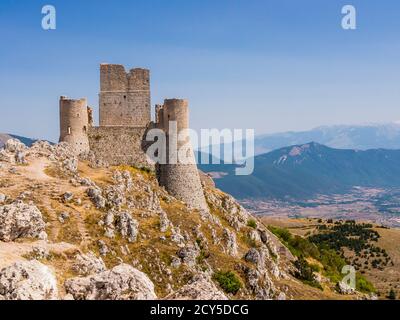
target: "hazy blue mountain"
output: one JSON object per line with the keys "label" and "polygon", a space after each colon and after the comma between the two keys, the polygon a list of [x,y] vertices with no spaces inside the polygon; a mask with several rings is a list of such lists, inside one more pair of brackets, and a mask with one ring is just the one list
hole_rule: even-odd
{"label": "hazy blue mountain", "polygon": [[380,124],[360,125],[352,126],[348,125],[326,126],[316,128],[308,131],[298,132],[288,132],[256,136],[255,143],[255,148],[256,154],[261,154],[290,145],[304,144],[310,141],[314,141],[321,144],[334,148],[345,149],[354,149],[363,150],[383,148],[386,149],[400,149],[400,123],[391,123],[387,124]]}
{"label": "hazy blue mountain", "polygon": [[286,147],[255,157],[255,169],[252,175],[246,176],[234,176],[234,165],[200,165],[201,170],[208,172],[218,172],[219,179],[215,179],[216,186],[240,199],[246,198],[263,199],[275,198],[280,199],[290,198],[297,199],[311,198],[318,194],[346,193],[354,186],[375,187],[400,187],[400,150],[394,150],[376,149],[364,151],[336,149],[312,142],[307,144]]}

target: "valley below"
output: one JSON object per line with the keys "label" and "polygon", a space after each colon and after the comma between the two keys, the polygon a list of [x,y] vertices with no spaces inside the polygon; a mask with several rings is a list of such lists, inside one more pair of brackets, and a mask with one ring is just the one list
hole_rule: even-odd
{"label": "valley below", "polygon": [[289,200],[267,199],[263,200],[257,199],[245,199],[241,200],[241,204],[253,213],[259,216],[283,218],[312,218],[354,220],[371,222],[378,225],[400,228],[400,188],[394,188],[387,189],[377,188],[354,187],[350,193],[345,194],[319,195],[312,199],[302,200]]}
{"label": "valley below", "polygon": [[[331,219],[290,217],[267,215],[260,218],[263,223],[271,229],[284,230],[292,235],[292,237],[299,237],[302,239],[312,239],[314,243],[322,240],[322,244],[327,245],[326,239],[329,239],[333,250],[343,258],[346,263],[354,267],[356,271],[367,279],[373,284],[379,299],[386,299],[391,289],[396,295],[400,294],[400,248],[398,244],[400,243],[400,228],[395,228],[385,227],[375,224],[365,224],[358,222]],[[365,241],[365,235],[369,232],[377,238],[371,241]],[[301,254],[308,254],[304,250],[304,246],[302,246]],[[332,237],[325,237],[330,233]],[[346,225],[352,227],[346,229]],[[356,230],[363,230],[360,233]],[[355,241],[348,241],[351,239]]]}

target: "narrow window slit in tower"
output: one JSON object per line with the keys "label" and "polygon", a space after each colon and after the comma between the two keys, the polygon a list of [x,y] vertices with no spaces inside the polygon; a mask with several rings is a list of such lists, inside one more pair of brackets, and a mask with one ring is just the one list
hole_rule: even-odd
{"label": "narrow window slit in tower", "polygon": [[71,132],[71,127],[68,127],[68,133],[70,136]]}

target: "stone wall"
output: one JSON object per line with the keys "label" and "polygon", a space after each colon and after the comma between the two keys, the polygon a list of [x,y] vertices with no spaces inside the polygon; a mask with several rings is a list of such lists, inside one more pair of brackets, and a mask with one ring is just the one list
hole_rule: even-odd
{"label": "stone wall", "polygon": [[147,128],[143,127],[141,128],[116,126],[118,127],[91,127],[88,133],[89,138],[90,150],[95,154],[97,158],[107,162],[111,165],[119,165],[124,164],[139,167],[143,166],[144,167],[153,168],[154,164],[149,161],[145,153],[144,148],[145,147],[144,138]]}
{"label": "stone wall", "polygon": [[131,70],[127,73],[122,65],[108,64],[102,64],[100,67],[100,86],[101,90],[99,96],[100,110],[100,126],[121,126],[144,127],[151,121],[150,80],[149,70],[140,68],[136,68]]}

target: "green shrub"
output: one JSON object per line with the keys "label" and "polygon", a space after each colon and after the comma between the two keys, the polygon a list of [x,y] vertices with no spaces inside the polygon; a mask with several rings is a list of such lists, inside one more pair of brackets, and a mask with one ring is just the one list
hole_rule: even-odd
{"label": "green shrub", "polygon": [[356,281],[356,289],[361,292],[368,293],[373,293],[376,291],[372,283],[367,280],[364,276],[357,274]]}
{"label": "green shrub", "polygon": [[300,257],[300,256],[311,257],[318,259],[319,257],[319,251],[316,245],[312,243],[306,238],[301,237],[296,235],[297,236],[293,236],[287,229],[277,227],[269,226],[269,230],[273,233],[286,245],[293,255]]}
{"label": "green shrub", "polygon": [[301,257],[293,263],[297,270],[294,272],[294,276],[303,282],[314,287],[316,287],[322,290],[322,288],[320,284],[316,281],[314,275],[314,271],[313,269],[303,257]]}
{"label": "green shrub", "polygon": [[[341,273],[342,267],[346,264],[344,260],[335,250],[312,243],[309,239],[298,236],[294,236],[286,229],[277,227],[269,226],[269,230],[277,236],[288,248],[292,254],[300,258],[303,257],[311,257],[321,262],[324,268],[323,273],[334,282],[340,281],[342,277]],[[302,280],[307,282],[309,280]],[[313,265],[311,268],[315,268]]]}
{"label": "green shrub", "polygon": [[286,242],[288,242],[292,237],[290,232],[286,229],[272,226],[268,226],[268,229],[279,238],[283,241]]}
{"label": "green shrub", "polygon": [[248,226],[254,229],[258,228],[257,227],[257,224],[255,220],[253,219],[249,219],[247,223],[247,227]]}
{"label": "green shrub", "polygon": [[214,272],[213,279],[217,281],[222,289],[227,293],[229,293],[236,294],[238,290],[242,287],[242,284],[240,280],[236,274],[230,271],[224,272],[220,271],[215,273]]}
{"label": "green shrub", "polygon": [[316,264],[309,264],[310,268],[315,272],[320,272],[321,270],[320,266]]}
{"label": "green shrub", "polygon": [[394,288],[392,288],[389,293],[388,298],[388,299],[392,300],[396,300],[396,294],[394,290],[392,289]]}

